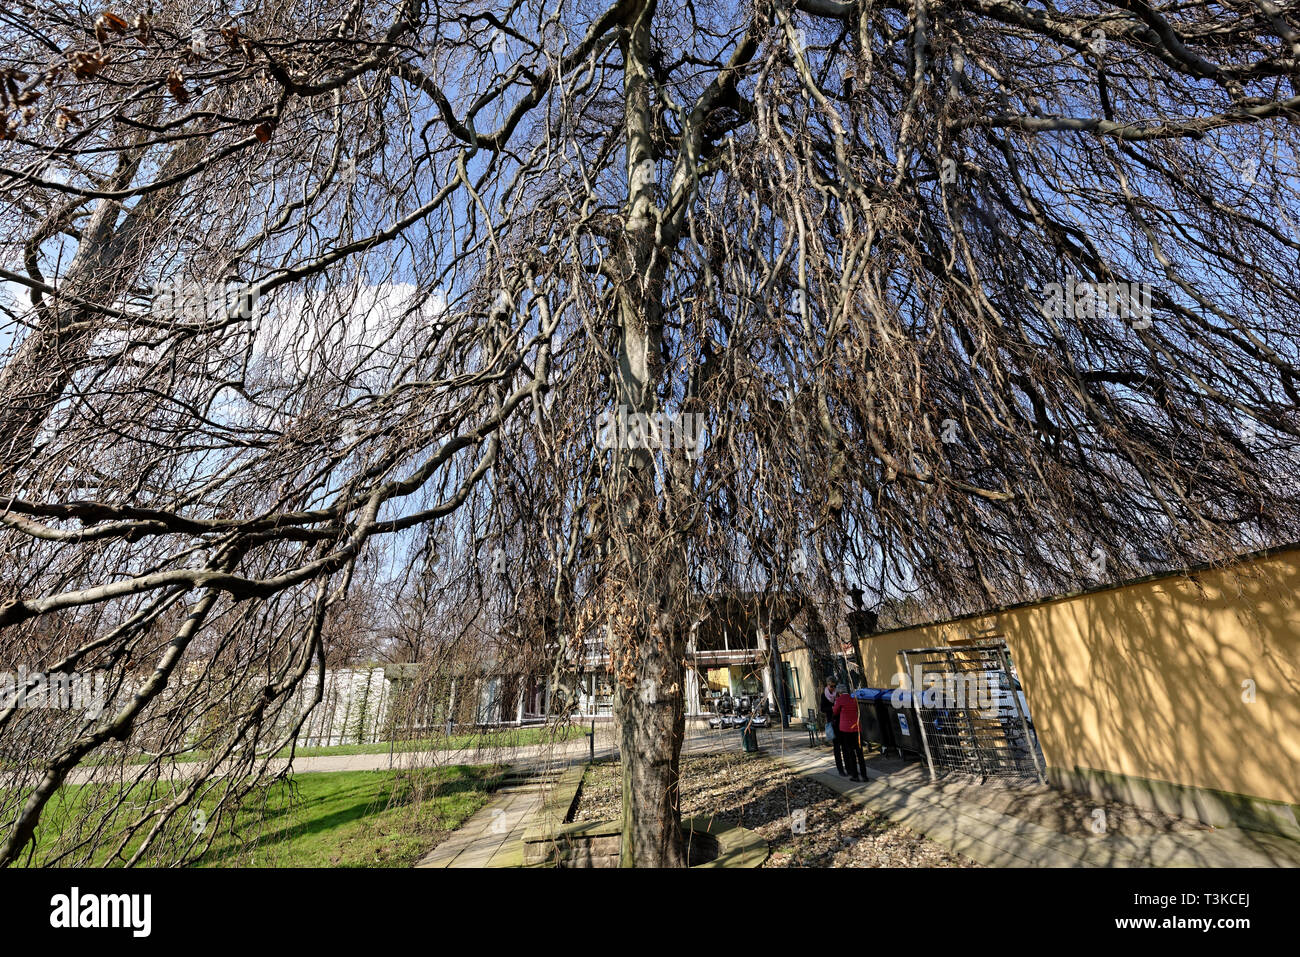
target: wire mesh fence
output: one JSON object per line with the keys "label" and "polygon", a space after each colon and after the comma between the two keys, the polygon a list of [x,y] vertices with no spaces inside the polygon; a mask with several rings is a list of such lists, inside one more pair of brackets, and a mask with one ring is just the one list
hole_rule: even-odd
{"label": "wire mesh fence", "polygon": [[997,643],[957,647],[912,649],[900,652],[913,693],[925,753],[933,778],[943,773],[958,773],[976,776],[1045,781],[1045,766],[1024,698],[1019,688],[1004,644]]}

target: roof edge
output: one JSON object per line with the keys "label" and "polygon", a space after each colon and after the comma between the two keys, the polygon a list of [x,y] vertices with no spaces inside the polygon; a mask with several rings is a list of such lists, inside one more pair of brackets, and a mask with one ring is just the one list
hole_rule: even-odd
{"label": "roof edge", "polygon": [[1118,582],[1101,584],[1093,587],[997,606],[944,618],[904,625],[863,635],[855,640],[862,641],[922,628],[937,627],[1008,612],[1059,602],[1156,581],[1184,577],[1202,572],[1228,569],[1233,566],[1275,557],[1290,552],[1300,551],[1300,541],[1240,554],[1221,562],[1206,562],[1176,570],[1166,570]]}

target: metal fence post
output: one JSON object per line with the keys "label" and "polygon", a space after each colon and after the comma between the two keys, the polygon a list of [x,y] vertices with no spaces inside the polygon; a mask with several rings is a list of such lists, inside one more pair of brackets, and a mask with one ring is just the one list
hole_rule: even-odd
{"label": "metal fence post", "polygon": [[[931,754],[928,736],[926,732],[926,719],[923,708],[916,697],[920,693],[918,689],[911,689],[910,699],[915,705],[915,713],[920,729],[926,758],[930,773],[930,779],[933,783],[937,778],[934,761]],[[908,652],[899,652],[903,655],[905,675],[911,674]]]}

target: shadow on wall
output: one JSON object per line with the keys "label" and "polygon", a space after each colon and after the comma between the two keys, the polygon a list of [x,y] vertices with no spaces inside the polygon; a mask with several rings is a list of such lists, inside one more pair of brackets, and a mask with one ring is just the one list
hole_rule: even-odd
{"label": "shadow on wall", "polygon": [[991,631],[1005,637],[1019,671],[1048,764],[1061,770],[1087,769],[1292,804],[1300,803],[1300,550],[1220,569],[1138,583],[947,623],[886,633],[865,640],[862,653],[872,685],[887,687],[901,667],[898,650],[947,644]]}

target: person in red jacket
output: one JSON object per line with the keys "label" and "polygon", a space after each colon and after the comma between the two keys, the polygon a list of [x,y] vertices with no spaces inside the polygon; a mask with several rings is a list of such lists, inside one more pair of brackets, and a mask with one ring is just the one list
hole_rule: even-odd
{"label": "person in red jacket", "polygon": [[865,779],[865,758],[861,744],[858,709],[856,700],[848,692],[847,686],[842,683],[837,686],[837,695],[832,711],[836,724],[836,739],[842,739],[843,758],[851,780],[857,782]]}

